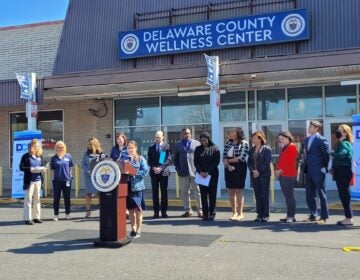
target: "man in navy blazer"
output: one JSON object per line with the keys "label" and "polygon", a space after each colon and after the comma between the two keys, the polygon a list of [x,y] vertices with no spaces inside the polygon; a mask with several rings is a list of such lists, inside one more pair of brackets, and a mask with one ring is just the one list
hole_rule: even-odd
{"label": "man in navy blazer", "polygon": [[[171,157],[169,144],[163,142],[164,137],[162,131],[157,131],[155,134],[155,143],[149,147],[148,152],[148,164],[150,167],[150,174],[152,186],[152,195],[154,215],[153,218],[159,218],[159,212],[161,207],[162,218],[167,218],[168,198],[168,178],[170,174],[168,167],[171,161]],[[161,192],[161,205],[160,207],[159,200],[159,185]]]}
{"label": "man in navy blazer", "polygon": [[320,122],[312,119],[308,128],[309,135],[305,140],[304,144],[305,164],[305,172],[307,176],[306,196],[307,202],[310,211],[310,215],[303,221],[311,222],[316,221],[317,216],[318,216],[316,200],[316,193],[319,195],[321,209],[320,218],[317,222],[319,224],[324,224],[329,217],[326,193],[326,191],[324,183],[326,175],[328,171],[328,165],[330,158],[330,154],[328,141],[324,137],[320,135],[319,130],[322,126]]}

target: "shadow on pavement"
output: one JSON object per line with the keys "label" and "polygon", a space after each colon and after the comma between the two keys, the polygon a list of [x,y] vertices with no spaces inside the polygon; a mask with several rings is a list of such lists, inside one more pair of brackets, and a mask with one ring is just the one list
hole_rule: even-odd
{"label": "shadow on pavement", "polygon": [[51,254],[56,252],[67,251],[79,250],[94,249],[93,243],[94,239],[78,239],[74,240],[58,241],[53,241],[37,243],[31,245],[31,246],[23,248],[13,249],[6,251],[17,254]]}

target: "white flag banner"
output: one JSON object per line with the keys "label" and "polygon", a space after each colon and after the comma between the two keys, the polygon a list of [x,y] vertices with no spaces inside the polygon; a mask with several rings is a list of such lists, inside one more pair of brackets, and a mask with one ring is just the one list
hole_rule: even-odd
{"label": "white flag banner", "polygon": [[219,61],[218,57],[214,56],[209,56],[205,54],[204,54],[207,66],[208,71],[207,76],[207,84],[212,88],[218,88],[219,80]]}
{"label": "white flag banner", "polygon": [[27,74],[17,74],[16,72],[16,76],[20,86],[20,98],[26,99],[27,100],[32,99],[32,89],[31,82],[32,78],[31,75]]}

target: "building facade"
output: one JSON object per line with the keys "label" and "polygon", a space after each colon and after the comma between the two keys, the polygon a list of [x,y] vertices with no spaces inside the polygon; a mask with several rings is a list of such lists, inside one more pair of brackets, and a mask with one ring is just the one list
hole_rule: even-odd
{"label": "building facade", "polygon": [[[360,72],[360,21],[356,11],[360,10],[360,2],[355,0],[256,0],[224,1],[186,0],[182,1],[136,0],[129,3],[115,0],[102,1],[72,0],[69,5],[51,75],[44,77],[42,86],[43,98],[41,110],[62,110],[63,137],[75,159],[79,163],[88,138],[94,136],[98,137],[106,150],[110,150],[116,132],[122,131],[139,143],[141,153],[145,156],[156,130],[163,130],[169,143],[173,144],[179,140],[181,129],[186,126],[191,129],[196,139],[202,131],[211,131],[209,87],[205,85],[207,72],[203,52],[220,58],[220,88],[227,93],[220,95],[220,148],[226,139],[228,130],[234,127],[242,127],[247,138],[257,129],[264,130],[276,161],[278,154],[277,134],[282,130],[290,130],[294,136],[299,150],[307,132],[307,122],[313,118],[323,122],[323,134],[334,144],[333,134],[340,123],[351,123],[351,115],[359,113],[359,84],[344,85],[344,81],[359,80]],[[217,47],[202,50],[200,41],[210,30],[198,28],[188,39],[197,41],[194,46],[182,41],[186,48],[176,52],[168,45],[170,35],[159,34],[171,27],[175,30],[191,26],[201,26],[220,23],[236,35],[228,35],[226,44],[219,39]],[[306,23],[307,36],[298,40],[266,41],[270,36],[264,26],[269,18],[269,26],[282,12],[292,16],[305,10],[304,20],[296,23]],[[122,33],[139,34],[152,34],[152,42],[159,42],[159,52],[135,57],[121,57]],[[246,28],[240,24],[248,22],[249,37],[245,43],[240,31]],[[6,110],[1,109],[1,114],[7,119],[12,118],[11,112],[17,111],[8,106]],[[289,21],[289,32],[296,32],[300,27]],[[12,121],[8,130],[3,132],[5,137],[11,134]],[[329,176],[328,184],[331,189],[335,187]],[[204,39],[210,46],[214,41]],[[225,187],[222,178],[219,187]],[[233,43],[234,38],[238,38],[239,42]],[[256,37],[262,31],[264,36]],[[218,28],[218,33],[226,32]],[[165,46],[162,54],[160,46]],[[130,50],[132,41],[128,41]]]}

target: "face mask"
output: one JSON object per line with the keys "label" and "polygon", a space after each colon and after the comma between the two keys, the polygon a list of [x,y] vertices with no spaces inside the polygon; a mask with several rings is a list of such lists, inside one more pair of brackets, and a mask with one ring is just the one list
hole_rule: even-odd
{"label": "face mask", "polygon": [[342,137],[342,133],[341,132],[337,130],[335,133],[335,137],[339,139]]}

